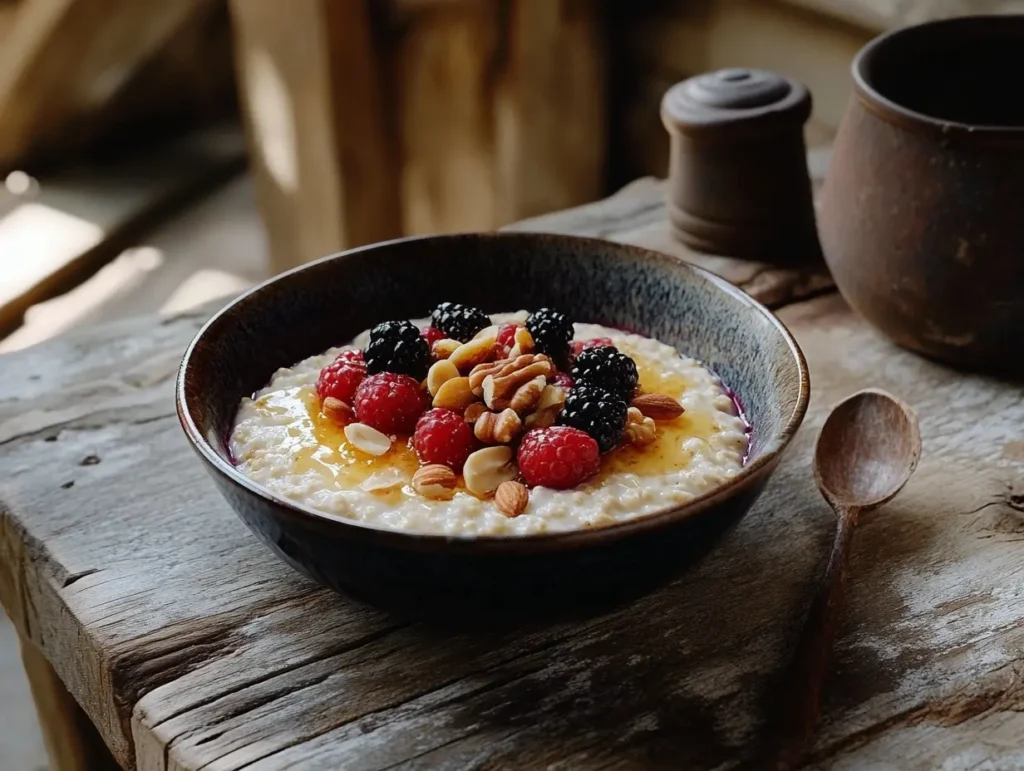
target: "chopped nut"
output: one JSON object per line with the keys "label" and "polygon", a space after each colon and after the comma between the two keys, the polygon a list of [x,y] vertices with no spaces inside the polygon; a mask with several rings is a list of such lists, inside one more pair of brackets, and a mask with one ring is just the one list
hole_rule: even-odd
{"label": "chopped nut", "polygon": [[474,402],[467,407],[464,412],[464,419],[467,424],[473,425],[484,414],[488,412],[486,405],[482,402]]}
{"label": "chopped nut", "polygon": [[476,420],[474,427],[474,434],[480,441],[489,444],[509,444],[522,430],[522,423],[518,414],[513,409],[509,408],[499,413],[485,412]]}
{"label": "chopped nut", "polygon": [[529,502],[529,490],[521,483],[514,481],[507,481],[501,483],[495,491],[495,503],[500,512],[510,518],[517,516],[525,511]]}
{"label": "chopped nut", "polygon": [[558,386],[549,384],[543,390],[533,412],[526,417],[525,424],[527,429],[548,427],[554,425],[565,404],[566,394],[564,390]]}
{"label": "chopped nut", "polygon": [[435,360],[443,360],[447,359],[463,344],[458,341],[453,339],[446,338],[435,341],[432,346],[431,351],[432,355]]}
{"label": "chopped nut", "polygon": [[326,397],[323,401],[321,407],[322,412],[326,417],[336,423],[344,425],[352,421],[353,417],[353,410],[348,404],[334,397]]}
{"label": "chopped nut", "polygon": [[657,420],[671,420],[684,413],[684,408],[676,399],[664,394],[641,394],[632,400],[631,406],[637,409],[645,416]]}
{"label": "chopped nut", "polygon": [[432,365],[428,372],[426,380],[427,389],[431,396],[435,396],[442,385],[446,382],[455,378],[459,377],[459,370],[448,360],[439,360]]}
{"label": "chopped nut", "polygon": [[510,401],[510,406],[514,411],[523,412],[531,409],[538,403],[547,384],[545,375],[539,375],[518,388],[515,392]]}
{"label": "chopped nut", "polygon": [[476,366],[488,360],[492,355],[496,338],[494,334],[484,337],[479,337],[459,346],[450,356],[449,360],[461,371],[467,372]]}
{"label": "chopped nut", "polygon": [[518,327],[515,332],[514,337],[514,344],[510,352],[509,357],[514,358],[524,354],[532,353],[535,345],[532,335],[526,327]]}
{"label": "chopped nut", "polygon": [[[500,411],[510,406],[518,391],[539,376],[544,380],[554,374],[554,368],[548,357],[525,354],[512,361],[496,373],[486,375],[483,379],[481,388],[484,400],[490,409]],[[531,395],[524,395],[520,401],[521,409],[527,409],[538,401],[542,388],[538,389],[532,385],[526,389]],[[473,380],[471,376],[470,384],[472,387]]]}
{"label": "chopped nut", "polygon": [[495,362],[478,364],[470,373],[470,384],[476,394],[481,396],[483,382],[488,375],[504,376],[523,368],[538,361],[550,361],[546,355],[525,354],[518,357],[505,359]]}
{"label": "chopped nut", "polygon": [[351,423],[344,427],[345,436],[352,445],[363,452],[371,455],[378,456],[385,454],[391,448],[391,438],[368,425],[361,423]]}
{"label": "chopped nut", "polygon": [[432,464],[421,467],[417,470],[412,479],[412,485],[415,491],[426,498],[437,499],[450,498],[457,483],[456,475],[449,467],[439,464]]}
{"label": "chopped nut", "polygon": [[463,476],[467,490],[478,497],[484,497],[495,491],[502,482],[513,480],[519,472],[512,463],[513,455],[512,449],[506,445],[496,445],[475,451],[467,459],[463,467]]}
{"label": "chopped nut", "polygon": [[462,411],[477,399],[469,388],[469,381],[467,377],[456,377],[443,383],[435,395],[432,403],[434,407],[448,409],[458,412]]}
{"label": "chopped nut", "polygon": [[480,330],[473,339],[485,338],[491,336],[496,336],[499,328],[498,325],[490,325]]}
{"label": "chopped nut", "polygon": [[653,419],[646,416],[636,407],[630,407],[627,412],[627,421],[624,431],[624,440],[628,443],[642,446],[654,441],[657,434],[657,429]]}

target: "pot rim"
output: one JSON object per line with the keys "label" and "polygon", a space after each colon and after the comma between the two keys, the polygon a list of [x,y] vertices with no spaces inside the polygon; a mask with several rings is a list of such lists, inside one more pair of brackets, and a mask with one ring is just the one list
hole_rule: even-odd
{"label": "pot rim", "polygon": [[948,137],[970,137],[1024,141],[1024,125],[1000,125],[972,124],[938,118],[906,107],[881,94],[869,81],[866,71],[881,49],[889,47],[893,42],[920,34],[924,31],[945,28],[983,29],[995,24],[1002,28],[1009,23],[1020,25],[1021,44],[1024,45],[1024,14],[981,14],[941,19],[891,30],[877,36],[862,47],[854,57],[851,67],[856,96],[865,107],[883,119],[898,126],[914,130],[939,134]]}

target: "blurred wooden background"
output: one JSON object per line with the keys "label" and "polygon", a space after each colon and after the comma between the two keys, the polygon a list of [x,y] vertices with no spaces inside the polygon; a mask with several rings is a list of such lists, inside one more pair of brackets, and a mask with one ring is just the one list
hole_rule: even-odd
{"label": "blurred wooden background", "polygon": [[[0,180],[0,261],[0,339],[18,328],[33,308],[76,289],[140,242],[148,230],[248,167],[269,256],[239,267],[230,253],[201,253],[181,243],[193,263],[238,274],[271,273],[344,248],[403,235],[483,229],[603,197],[636,177],[666,173],[668,142],[657,111],[666,88],[690,75],[731,65],[774,69],[809,85],[816,105],[807,130],[811,145],[827,141],[838,122],[850,90],[848,68],[855,51],[880,30],[930,18],[974,12],[1024,12],[1022,0],[417,0],[0,0]],[[125,286],[137,287],[133,272],[157,275],[145,259],[123,273]],[[71,322],[42,324],[48,335]],[[19,346],[40,338],[23,332]]]}

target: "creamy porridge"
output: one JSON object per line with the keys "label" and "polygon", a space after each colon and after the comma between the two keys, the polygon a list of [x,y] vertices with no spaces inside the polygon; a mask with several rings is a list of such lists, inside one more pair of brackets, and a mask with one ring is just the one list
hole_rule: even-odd
{"label": "creamy porridge", "polygon": [[[411,436],[395,434],[379,456],[360,449],[360,436],[323,405],[317,391],[318,375],[344,350],[365,348],[368,332],[341,348],[334,348],[276,372],[267,386],[241,403],[228,446],[240,471],[280,496],[333,515],[400,530],[458,535],[523,534],[571,530],[629,520],[669,505],[683,503],[721,484],[741,471],[748,446],[747,425],[719,379],[695,360],[680,356],[672,347],[648,338],[595,325],[575,324],[571,329],[576,342],[603,338],[635,362],[639,394],[664,396],[683,408],[666,420],[636,422],[645,417],[632,408],[620,444],[600,455],[599,470],[570,490],[514,484],[498,493],[529,494],[525,510],[512,517],[489,495],[472,495],[461,476],[449,481],[447,495],[426,498],[412,482],[421,464]],[[490,316],[493,325],[525,321],[526,312]],[[557,374],[546,382],[568,386]],[[528,429],[532,418],[526,414],[521,432]],[[643,439],[637,438],[647,426],[651,432]],[[434,353],[445,345],[434,341]],[[508,415],[518,425],[517,415]]]}

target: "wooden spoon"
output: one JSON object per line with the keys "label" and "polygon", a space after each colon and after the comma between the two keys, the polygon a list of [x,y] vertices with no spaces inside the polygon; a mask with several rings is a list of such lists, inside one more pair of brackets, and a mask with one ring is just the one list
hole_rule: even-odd
{"label": "wooden spoon", "polygon": [[820,432],[815,449],[814,474],[820,491],[837,515],[837,526],[829,562],[822,582],[810,608],[792,666],[791,691],[783,718],[782,746],[777,767],[782,770],[794,767],[800,760],[817,722],[822,686],[840,618],[853,535],[861,514],[876,508],[892,499],[904,486],[916,468],[921,453],[921,441],[917,419],[912,410],[900,400],[880,390],[868,389],[850,396],[832,410]]}

